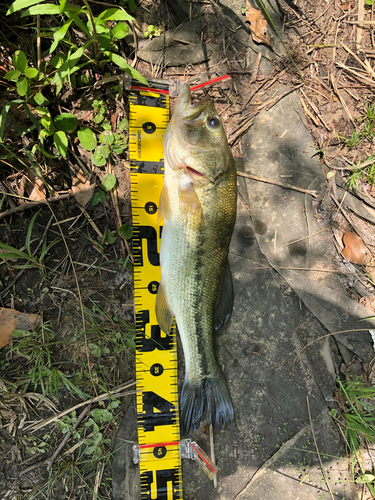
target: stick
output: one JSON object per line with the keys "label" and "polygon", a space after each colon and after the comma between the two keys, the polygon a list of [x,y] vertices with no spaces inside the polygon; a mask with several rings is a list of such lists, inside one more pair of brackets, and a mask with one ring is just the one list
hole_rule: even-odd
{"label": "stick", "polygon": [[[68,193],[46,199],[30,202],[16,207],[8,210],[4,212],[0,213],[0,220],[15,213],[18,213],[41,204],[47,204],[55,202],[61,200],[67,199],[74,194],[70,192]],[[7,196],[14,196],[14,194],[10,193],[3,193]]]}
{"label": "stick", "polygon": [[[211,459],[216,465],[215,456],[214,445],[213,426],[211,422],[209,430],[210,432],[210,445],[211,455]],[[217,483],[217,474],[214,474],[213,480],[214,486],[214,488],[217,488],[218,484]]]}
{"label": "stick", "polygon": [[258,52],[257,58],[253,69],[251,75],[250,79],[250,83],[252,83],[256,81],[259,69],[260,63],[262,57],[262,53],[260,52]]}
{"label": "stick", "polygon": [[54,422],[60,418],[81,407],[89,404],[108,399],[112,395],[116,395],[116,397],[122,397],[126,395],[134,394],[136,391],[127,392],[123,393],[121,391],[128,388],[137,383],[136,381],[125,383],[110,391],[101,394],[88,400],[78,404],[68,409],[62,411],[54,416],[38,422],[33,423],[23,429],[26,430],[31,430],[32,433]]}
{"label": "stick", "polygon": [[90,406],[89,406],[82,410],[82,411],[79,416],[78,416],[76,421],[72,427],[66,434],[64,438],[51,457],[45,461],[42,465],[46,465],[48,471],[50,470],[54,462],[62,449],[73,434],[73,433],[80,423],[90,410]]}
{"label": "stick", "polygon": [[316,199],[317,195],[315,190],[309,190],[301,188],[291,185],[282,183],[282,182],[264,178],[259,177],[251,174],[247,174],[242,172],[237,171],[237,175],[254,180],[262,182],[276,185],[285,189],[289,189],[308,194],[314,197]]}
{"label": "stick", "polygon": [[307,404],[309,417],[311,429],[314,441],[314,442],[318,456],[322,472],[323,475],[328,488],[331,496],[333,500],[335,500],[327,477],[325,472],[319,451],[316,439],[312,421],[310,409],[309,400],[308,395],[306,396],[307,400]]}
{"label": "stick", "polygon": [[331,225],[330,227],[326,228],[323,229],[311,234],[299,239],[286,244],[280,245],[283,247],[288,246],[293,244],[304,240],[309,238],[313,236],[329,229],[331,229]]}

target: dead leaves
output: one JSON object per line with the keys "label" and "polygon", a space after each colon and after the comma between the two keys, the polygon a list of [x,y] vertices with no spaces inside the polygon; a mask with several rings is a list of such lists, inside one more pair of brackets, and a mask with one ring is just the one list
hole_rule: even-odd
{"label": "dead leaves", "polygon": [[271,43],[269,38],[267,34],[267,30],[268,24],[261,11],[253,8],[247,0],[246,1],[246,6],[247,8],[245,17],[246,21],[250,23],[250,30],[253,40],[258,43],[263,43],[269,45],[271,48]]}
{"label": "dead leaves", "polygon": [[73,179],[72,191],[75,198],[78,202],[83,208],[90,202],[95,190],[95,185],[90,183],[90,181],[86,178],[80,169]]}
{"label": "dead leaves", "polygon": [[343,242],[345,246],[341,254],[350,262],[358,265],[362,265],[362,263],[366,255],[366,249],[362,240],[359,236],[354,233],[350,231],[346,231],[343,238]]}
{"label": "dead leaves", "polygon": [[34,314],[29,314],[20,312],[13,309],[0,308],[0,322],[1,326],[0,333],[0,349],[9,343],[11,339],[11,334],[14,330],[18,329],[23,330],[30,330],[34,329],[37,324],[42,320],[41,316]]}

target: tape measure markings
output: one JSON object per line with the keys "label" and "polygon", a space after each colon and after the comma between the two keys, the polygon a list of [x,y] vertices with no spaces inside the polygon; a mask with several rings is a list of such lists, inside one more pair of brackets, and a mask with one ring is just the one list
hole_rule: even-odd
{"label": "tape measure markings", "polygon": [[156,225],[159,199],[163,184],[164,163],[163,156],[163,136],[169,120],[169,97],[167,91],[160,92],[153,89],[137,88],[138,92],[132,92],[130,96],[129,143],[131,174],[131,190],[133,226],[134,283],[135,289],[136,341],[137,401],[137,414],[141,485],[141,499],[169,500],[182,499],[181,463],[180,459],[177,369],[176,329],[174,325],[169,336],[163,333],[157,323],[155,309],[155,300],[160,278],[159,248],[162,228]]}

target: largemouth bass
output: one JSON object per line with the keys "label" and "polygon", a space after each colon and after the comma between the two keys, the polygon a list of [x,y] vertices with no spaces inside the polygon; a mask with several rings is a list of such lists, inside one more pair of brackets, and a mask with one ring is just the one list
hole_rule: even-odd
{"label": "largemouth bass", "polygon": [[229,319],[233,305],[233,295],[232,280],[228,262],[228,251],[236,214],[236,170],[224,130],[212,102],[208,97],[192,105],[189,85],[184,84],[180,92],[173,115],[164,136],[164,184],[159,205],[159,219],[165,217],[160,250],[161,279],[156,300],[156,311],[158,322],[163,332],[169,333],[175,316],[183,348],[185,360],[185,377],[180,400],[180,413],[181,435],[196,430],[201,422],[206,419],[218,429],[233,421],[234,415],[232,402],[223,374],[216,359],[213,346],[213,333]]}

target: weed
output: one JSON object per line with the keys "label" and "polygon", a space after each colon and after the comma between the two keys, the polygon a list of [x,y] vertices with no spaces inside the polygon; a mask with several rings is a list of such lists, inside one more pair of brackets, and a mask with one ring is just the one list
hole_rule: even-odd
{"label": "weed", "polygon": [[[23,393],[27,392],[29,386],[31,386],[35,392],[40,386],[43,396],[49,395],[58,401],[59,390],[63,385],[70,391],[83,398],[90,397],[81,391],[78,386],[71,381],[59,368],[53,366],[53,354],[52,350],[56,343],[54,340],[55,334],[51,326],[47,321],[34,331],[15,330],[12,334],[14,340],[12,345],[9,349],[9,357],[25,358],[25,371],[15,377],[15,384],[18,386],[23,386]],[[19,366],[15,368],[19,371]]]}
{"label": "weed", "polygon": [[[342,412],[342,420],[338,418],[338,414],[336,410],[331,410],[330,414],[341,427],[346,440],[351,459],[353,479],[358,483],[367,485],[372,495],[375,495],[375,475],[369,474],[362,462],[361,455],[361,447],[366,440],[375,444],[375,415],[374,417],[375,405],[374,401],[375,395],[375,387],[365,387],[361,379],[357,378],[343,382],[337,377],[337,384],[346,402],[347,410]],[[360,473],[356,473],[355,465],[357,462]]]}
{"label": "weed", "polygon": [[[359,181],[371,183],[371,184],[375,185],[375,155],[371,155],[366,161],[366,162],[373,159],[374,163],[371,164],[364,168],[360,168],[353,170],[351,174],[348,176],[347,181],[349,185],[349,189],[354,188],[358,189],[359,185]],[[364,162],[359,162],[358,165],[359,165]]]}
{"label": "weed", "polygon": [[46,275],[46,269],[45,265],[46,257],[49,251],[59,240],[57,240],[47,245],[47,238],[45,237],[42,244],[41,252],[38,258],[34,256],[31,250],[31,239],[33,227],[37,216],[39,215],[40,211],[38,211],[33,217],[30,222],[26,236],[25,245],[26,252],[24,252],[4,243],[0,242],[0,248],[6,251],[0,254],[1,258],[14,260],[26,260],[26,263],[20,264],[10,264],[9,260],[7,264],[15,268],[24,269],[37,268],[45,279]]}
{"label": "weed", "polygon": [[152,39],[153,37],[160,36],[162,31],[160,27],[159,29],[158,27],[153,25],[149,25],[146,32],[143,34],[144,38],[148,38]]}

